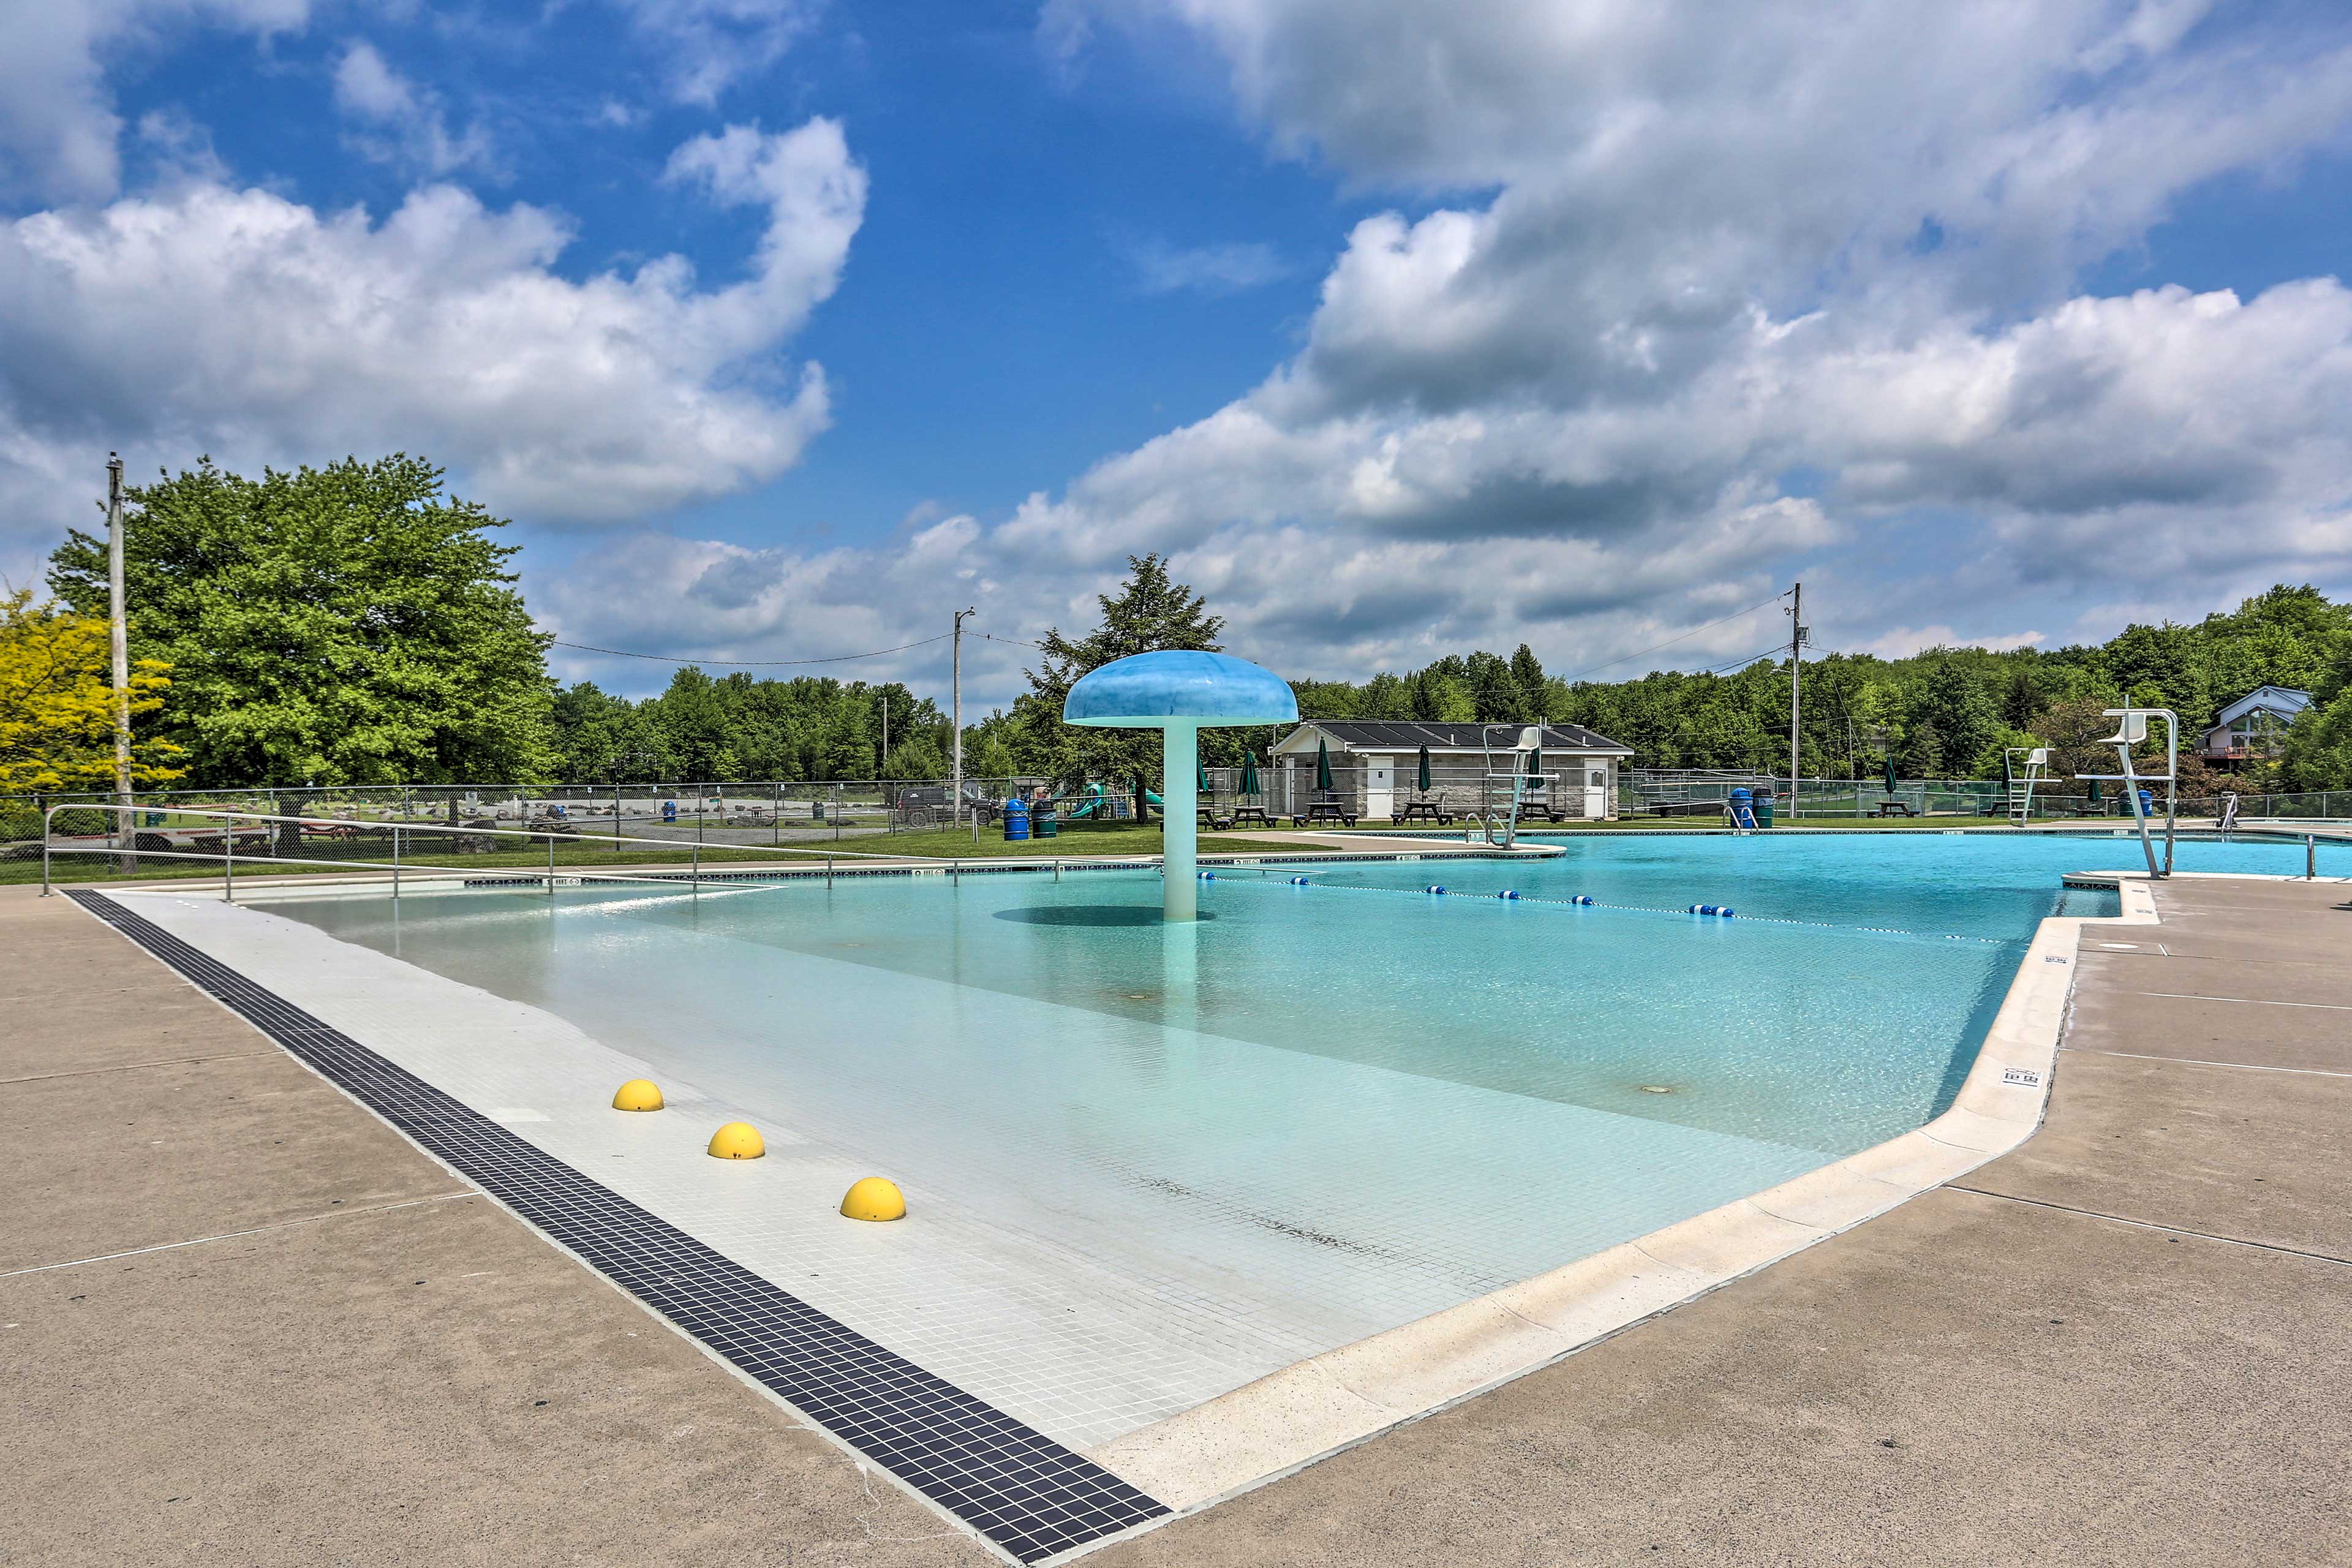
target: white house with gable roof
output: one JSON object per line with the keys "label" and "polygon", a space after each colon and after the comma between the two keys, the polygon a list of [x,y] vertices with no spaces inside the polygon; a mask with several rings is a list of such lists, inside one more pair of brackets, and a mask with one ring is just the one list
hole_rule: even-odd
{"label": "white house with gable roof", "polygon": [[2213,762],[2260,760],[2276,755],[2284,730],[2312,703],[2309,692],[2265,684],[2220,710],[2215,725],[2204,732],[2197,752]]}

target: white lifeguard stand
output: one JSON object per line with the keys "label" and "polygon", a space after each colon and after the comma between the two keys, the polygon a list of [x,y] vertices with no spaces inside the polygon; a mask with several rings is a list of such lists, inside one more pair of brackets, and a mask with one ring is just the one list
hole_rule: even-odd
{"label": "white lifeguard stand", "polygon": [[[1481,725],[1481,745],[1485,762],[1479,813],[1470,823],[1465,836],[1470,842],[1486,841],[1507,847],[1515,843],[1519,811],[1528,788],[1548,788],[1548,782],[1531,774],[1532,758],[1541,750],[1544,726],[1489,722]],[[1517,730],[1507,748],[1497,744],[1498,733]],[[1507,773],[1497,768],[1498,752],[1507,758]]]}
{"label": "white lifeguard stand", "polygon": [[[2005,754],[2010,761],[2008,784],[2008,806],[2010,817],[2016,826],[2022,827],[2029,824],[2032,792],[2035,784],[2046,779],[2050,754],[2048,748],[2006,748]],[[2022,758],[2022,773],[2018,772]]]}
{"label": "white lifeguard stand", "polygon": [[[2116,745],[2122,772],[2117,774],[2075,774],[2076,779],[2123,783],[2152,878],[2162,879],[2171,875],[2177,812],[2178,744],[2180,726],[2177,713],[2167,708],[2128,708],[2102,710],[2105,716],[2119,718],[2118,732],[2099,743]],[[2150,719],[2162,719],[2167,730],[2167,766],[2163,775],[2138,774],[2132,765],[2131,748],[2146,741]],[[2160,779],[2167,784],[2165,845],[2160,867],[2150,835],[2147,805],[2141,799],[2141,784],[2152,784]]]}

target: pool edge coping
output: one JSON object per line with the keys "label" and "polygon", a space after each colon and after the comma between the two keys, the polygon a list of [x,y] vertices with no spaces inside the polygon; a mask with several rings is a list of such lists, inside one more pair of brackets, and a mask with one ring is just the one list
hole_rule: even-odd
{"label": "pool edge coping", "polygon": [[2117,916],[2048,916],[2041,921],[1953,1104],[1926,1125],[1795,1178],[1550,1271],[1300,1363],[1088,1451],[1087,1457],[1171,1508],[1147,1530],[1210,1508],[1401,1426],[1484,1394],[1865,1222],[2014,1150],[2038,1131],[2044,1115],[2085,928],[2160,924],[2150,880],[2143,872],[2070,874],[2069,883],[2115,886],[2123,905]]}

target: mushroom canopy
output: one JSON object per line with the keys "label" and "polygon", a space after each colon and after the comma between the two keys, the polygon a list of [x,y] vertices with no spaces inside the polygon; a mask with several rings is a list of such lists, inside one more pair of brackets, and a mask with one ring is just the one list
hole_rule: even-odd
{"label": "mushroom canopy", "polygon": [[1227,655],[1194,650],[1160,650],[1129,656],[1098,667],[1074,684],[1066,700],[1063,718],[1071,723],[1106,727],[1147,728],[1197,727],[1294,721],[1298,717],[1295,697],[1286,682],[1260,666]]}

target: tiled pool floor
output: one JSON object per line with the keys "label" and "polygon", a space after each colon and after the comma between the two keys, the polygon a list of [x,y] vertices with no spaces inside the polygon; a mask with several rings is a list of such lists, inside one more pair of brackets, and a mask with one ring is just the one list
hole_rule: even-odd
{"label": "tiled pool floor", "polygon": [[[1152,1051],[1196,1084],[1192,1110],[1150,1141],[1097,1149],[1094,1190],[1056,1194],[1023,1183],[1023,1149],[980,1138],[893,1146],[892,1127],[843,1114],[841,1102],[796,1106],[793,1084],[751,1074],[722,1101],[666,1063],[618,1048],[545,1010],[494,995],[272,913],[199,897],[121,894],[123,904],[493,1119],[509,1131],[922,1366],[1076,1449],[1090,1449],[1307,1357],[1345,1345],[1654,1228],[1651,1210],[1593,1201],[1622,1185],[1601,1178],[1628,1146],[1608,1112],[1364,1065],[1088,1015],[1119,1049]],[[895,1032],[871,1032],[842,1061],[845,1075],[891,1075],[894,1094],[922,1094],[921,1075],[894,1067],[889,1043],[952,1028],[1014,1039],[1066,1027],[1053,1004],[898,975],[889,993]],[[1645,1121],[1635,1126],[1649,1157],[1705,1179],[1688,1199],[1693,1213],[1826,1163],[1824,1152]],[[1384,1213],[1380,1194],[1333,1207],[1333,1172],[1360,1167],[1368,1139],[1390,1154],[1389,1181],[1458,1212],[1458,1247],[1433,1247],[1425,1215]],[[751,954],[787,991],[823,995],[872,985],[873,971],[840,961],[761,948]],[[881,1226],[842,1220],[834,1209],[852,1180],[889,1173],[908,1192],[910,1219]],[[711,1130],[740,1118],[761,1127],[770,1152],[757,1163],[714,1162],[702,1152]],[[638,1075],[661,1082],[670,1108],[652,1116],[612,1111],[611,1089]],[[1225,1163],[1249,1161],[1258,1197],[1236,1202]],[[1519,1151],[1553,1148],[1557,1158],[1528,1170]],[[946,1129],[955,1119],[936,1108],[919,1125]]]}

